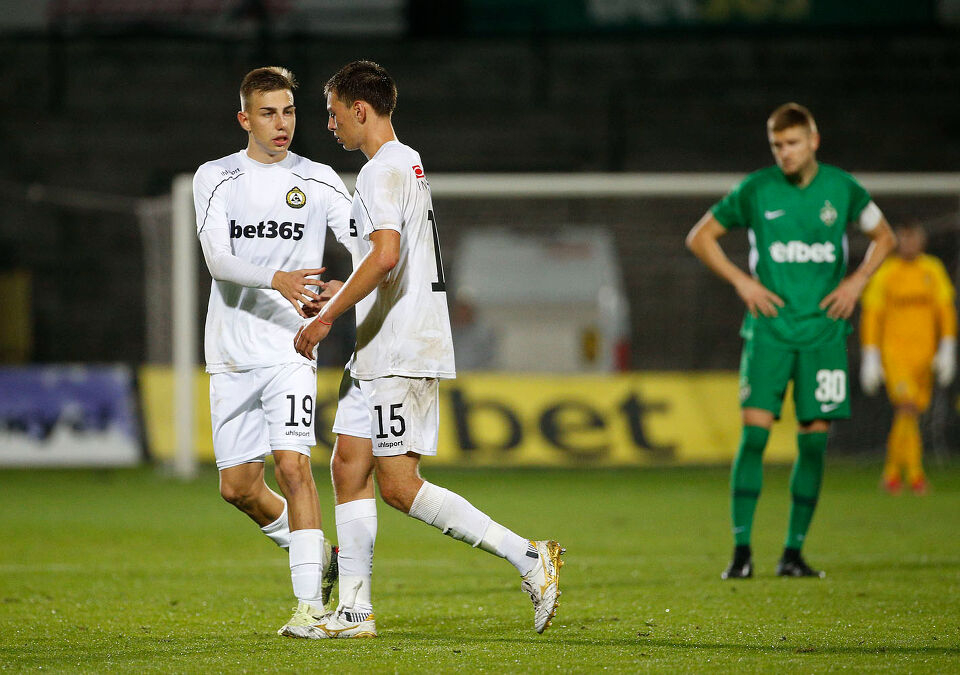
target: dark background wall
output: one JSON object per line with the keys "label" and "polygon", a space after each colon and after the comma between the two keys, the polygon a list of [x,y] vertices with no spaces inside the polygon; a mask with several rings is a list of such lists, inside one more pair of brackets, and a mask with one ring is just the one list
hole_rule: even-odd
{"label": "dark background wall", "polygon": [[[56,34],[0,38],[0,78],[7,107],[0,119],[0,193],[6,206],[0,229],[0,268],[28,267],[33,278],[34,361],[144,361],[147,325],[144,316],[144,244],[134,211],[137,198],[167,193],[173,176],[242,147],[246,139],[235,121],[238,83],[247,69],[277,62],[292,68],[301,80],[294,150],[350,174],[360,168],[363,157],[340,151],[326,131],[321,86],[340,65],[356,58],[372,58],[387,66],[399,84],[400,100],[395,120],[400,138],[420,150],[428,171],[749,171],[770,163],[763,123],[772,108],[788,99],[804,102],[816,113],[824,139],[820,158],[853,171],[953,171],[960,156],[960,43],[956,33],[939,29],[862,31],[834,29],[728,33],[674,30],[591,36],[401,37],[353,40],[287,35],[227,39],[126,31],[97,37]],[[561,222],[609,225],[616,233],[631,302],[635,368],[735,368],[740,304],[682,249],[683,235],[711,201],[707,200],[663,201],[516,203],[508,213],[456,199],[442,205],[445,253],[452,262],[461,228],[500,224],[511,216],[520,227],[547,230]],[[942,223],[957,211],[957,199],[880,203],[892,218],[928,217]],[[955,265],[957,240],[948,231],[933,238],[937,251]],[[746,241],[730,241],[731,251],[743,261]],[[59,196],[79,208],[57,206]],[[39,185],[50,199],[36,200]]]}

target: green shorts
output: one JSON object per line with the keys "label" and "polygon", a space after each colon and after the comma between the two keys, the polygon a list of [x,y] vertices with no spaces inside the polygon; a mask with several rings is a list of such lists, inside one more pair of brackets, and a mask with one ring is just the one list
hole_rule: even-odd
{"label": "green shorts", "polygon": [[789,349],[766,341],[746,340],[743,349],[740,370],[740,399],[742,408],[757,408],[769,411],[779,418],[788,381],[793,380],[794,386],[793,392],[797,418],[802,423],[820,419],[828,420],[850,418],[850,410],[846,342],[845,337],[811,350]]}

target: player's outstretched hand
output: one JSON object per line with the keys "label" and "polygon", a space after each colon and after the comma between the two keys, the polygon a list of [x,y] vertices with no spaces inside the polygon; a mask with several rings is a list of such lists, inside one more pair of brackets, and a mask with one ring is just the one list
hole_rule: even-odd
{"label": "player's outstretched hand", "polygon": [[311,318],[317,315],[339,290],[342,286],[344,282],[337,280],[331,280],[326,282],[322,281],[317,285],[321,290],[318,300],[312,300],[303,303],[303,313],[306,318]]}
{"label": "player's outstretched hand", "polygon": [[755,317],[760,313],[768,317],[777,317],[779,308],[784,306],[784,301],[754,278],[745,275],[735,287],[738,294],[744,302],[749,312]]}
{"label": "player's outstretched hand", "polygon": [[849,319],[866,284],[855,275],[846,278],[829,294],[819,304],[820,309],[826,310],[828,317],[832,319]]}
{"label": "player's outstretched hand", "polygon": [[292,304],[300,316],[308,319],[308,315],[301,306],[301,304],[319,300],[320,296],[315,292],[307,288],[307,286],[322,286],[323,282],[318,279],[310,279],[311,276],[322,274],[326,268],[318,268],[314,269],[304,269],[287,272],[279,270],[275,273],[272,282],[272,288],[277,291]]}
{"label": "player's outstretched hand", "polygon": [[318,345],[329,333],[331,325],[323,322],[316,318],[314,321],[300,328],[297,333],[294,340],[294,346],[297,352],[308,359],[315,359],[314,351]]}

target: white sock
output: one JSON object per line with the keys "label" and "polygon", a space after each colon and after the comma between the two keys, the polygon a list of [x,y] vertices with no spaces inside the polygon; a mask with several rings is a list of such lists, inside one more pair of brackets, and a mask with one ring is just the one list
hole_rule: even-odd
{"label": "white sock", "polygon": [[290,544],[290,535],[288,517],[287,504],[286,500],[283,500],[283,510],[280,516],[276,520],[269,524],[260,528],[263,533],[281,548],[288,549]]}
{"label": "white sock", "polygon": [[335,514],[339,552],[338,557],[340,594],[342,600],[348,598],[354,585],[359,587],[351,605],[341,604],[359,611],[372,611],[371,592],[371,583],[374,547],[377,531],[376,499],[360,499],[340,504],[335,507]]}
{"label": "white sock", "polygon": [[479,545],[482,549],[508,560],[519,571],[521,575],[525,575],[536,566],[540,555],[530,541],[505,528],[496,522],[492,522],[483,537]]}
{"label": "white sock", "polygon": [[318,610],[324,609],[321,597],[322,559],[324,538],[323,531],[319,529],[304,529],[290,532],[289,556],[292,582],[294,594],[299,600],[308,603]]}
{"label": "white sock", "polygon": [[440,529],[443,533],[455,539],[461,540],[508,560],[524,575],[536,564],[536,560],[527,559],[526,552],[529,544],[527,540],[498,524],[459,495],[443,488],[424,481],[411,506],[409,515]]}

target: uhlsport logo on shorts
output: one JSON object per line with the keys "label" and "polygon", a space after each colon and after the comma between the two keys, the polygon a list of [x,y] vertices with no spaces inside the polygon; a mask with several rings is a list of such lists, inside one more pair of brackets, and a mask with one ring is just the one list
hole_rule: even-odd
{"label": "uhlsport logo on shorts", "polygon": [[297,209],[302,208],[306,202],[306,195],[296,186],[286,193],[286,204],[292,208]]}
{"label": "uhlsport logo on shorts", "polygon": [[769,250],[772,260],[777,263],[803,263],[807,262],[822,263],[834,263],[836,259],[836,248],[832,242],[828,242],[808,244],[801,241],[778,242],[771,243]]}

